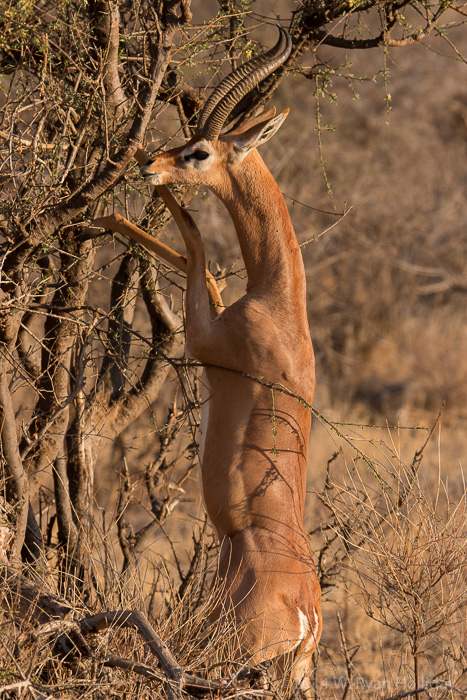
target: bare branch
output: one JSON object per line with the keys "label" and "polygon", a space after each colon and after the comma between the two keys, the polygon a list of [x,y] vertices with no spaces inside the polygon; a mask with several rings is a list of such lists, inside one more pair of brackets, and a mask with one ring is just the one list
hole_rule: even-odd
{"label": "bare branch", "polygon": [[90,4],[90,8],[95,18],[95,30],[100,46],[105,52],[105,58],[103,74],[103,78],[106,96],[106,103],[109,119],[120,120],[125,113],[128,101],[121,84],[119,71],[120,14],[117,0],[96,0]]}
{"label": "bare branch", "polygon": [[133,322],[138,288],[138,261],[135,256],[128,254],[123,257],[118,271],[113,280],[111,291],[111,311],[109,319],[107,336],[110,348],[103,361],[100,374],[112,396],[118,396],[122,392],[125,382],[125,374],[128,364],[131,342],[131,330]]}
{"label": "bare branch", "polygon": [[82,634],[94,633],[105,630],[111,627],[124,628],[128,627],[136,629],[158,660],[168,680],[168,692],[174,697],[181,697],[182,688],[186,688],[190,692],[200,691],[218,690],[219,685],[187,674],[176,660],[171,651],[155,631],[142,612],[128,610],[130,611],[121,611],[103,612],[91,617],[85,618],[79,622]]}
{"label": "bare branch", "polygon": [[19,450],[14,410],[7,379],[7,369],[8,365],[3,357],[0,364],[0,439],[3,459],[5,463],[6,477],[6,492],[9,503],[15,507],[15,534],[12,549],[12,555],[14,559],[19,559],[25,539],[29,506],[29,493],[27,476],[24,470]]}

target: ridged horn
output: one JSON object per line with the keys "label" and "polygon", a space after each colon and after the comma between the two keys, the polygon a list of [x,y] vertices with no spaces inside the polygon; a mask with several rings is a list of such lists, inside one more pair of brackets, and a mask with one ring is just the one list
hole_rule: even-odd
{"label": "ridged horn", "polygon": [[292,47],[292,42],[290,36],[286,30],[279,26],[279,38],[275,46],[265,53],[244,63],[222,80],[206,102],[200,116],[197,128],[197,134],[209,140],[216,139],[235,105],[262,80],[279,67],[289,57]]}

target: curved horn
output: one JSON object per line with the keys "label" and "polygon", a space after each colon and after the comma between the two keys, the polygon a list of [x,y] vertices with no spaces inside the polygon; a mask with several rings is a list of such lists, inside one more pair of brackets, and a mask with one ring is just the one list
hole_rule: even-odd
{"label": "curved horn", "polygon": [[196,132],[208,140],[214,140],[219,134],[230,113],[235,105],[262,80],[270,74],[289,57],[292,47],[292,41],[287,31],[278,25],[280,34],[276,45],[265,53],[243,64],[221,81],[207,101],[200,116]]}
{"label": "curved horn", "polygon": [[201,132],[205,124],[207,119],[217,104],[238,82],[283,51],[286,45],[285,31],[279,26],[280,33],[278,41],[274,47],[268,51],[244,63],[225,77],[213,91],[203,107],[197,126],[197,131]]}

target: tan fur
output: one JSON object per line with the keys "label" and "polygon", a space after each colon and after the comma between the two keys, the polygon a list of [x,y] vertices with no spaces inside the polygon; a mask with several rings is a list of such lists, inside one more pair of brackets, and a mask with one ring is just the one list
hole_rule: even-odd
{"label": "tan fur", "polygon": [[254,146],[265,141],[280,126],[287,113],[276,116],[271,111],[235,132],[203,145],[210,153],[209,168],[202,170],[182,157],[203,140],[196,137],[183,147],[161,154],[141,170],[146,176],[156,174],[156,183],[206,184],[225,204],[235,225],[248,276],[247,293],[212,321],[206,292],[204,250],[200,235],[190,230],[182,230],[187,248],[188,270],[186,308],[187,351],[205,365],[210,414],[202,434],[202,484],[205,507],[222,543],[215,586],[220,592],[220,600],[211,617],[215,620],[224,615],[232,617],[238,630],[238,657],[246,657],[253,665],[271,658],[293,655],[292,672],[295,682],[307,691],[311,658],[321,633],[320,591],[307,534],[303,528],[308,437],[311,419],[310,410],[296,399],[258,384],[240,373],[263,378],[299,395],[311,405],[315,386],[314,359],[306,312],[305,274],[301,254],[285,203],[272,176]]}

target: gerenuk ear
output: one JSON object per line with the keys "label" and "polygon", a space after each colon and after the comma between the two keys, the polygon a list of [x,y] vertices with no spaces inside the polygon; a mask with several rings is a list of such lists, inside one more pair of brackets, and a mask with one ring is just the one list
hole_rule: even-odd
{"label": "gerenuk ear", "polygon": [[230,132],[226,132],[231,136],[232,136],[247,132],[250,128],[268,120],[272,118],[276,115],[276,107],[271,107],[255,117],[254,117],[243,123],[237,128],[235,128]]}
{"label": "gerenuk ear", "polygon": [[290,109],[286,109],[277,115],[260,122],[240,133],[235,133],[225,136],[225,140],[233,143],[234,147],[234,151],[233,162],[239,162],[242,160],[255,148],[257,148],[270,139],[276,133],[283,123],[288,115]]}

